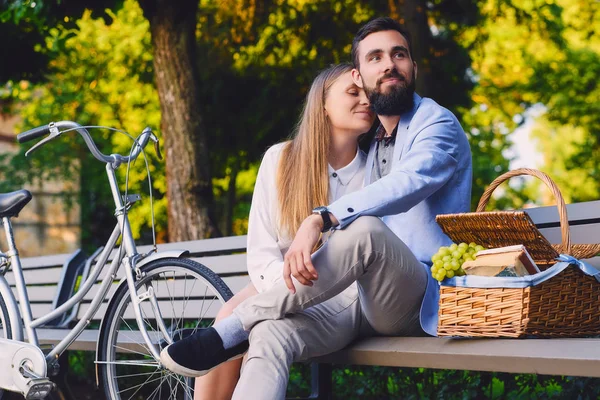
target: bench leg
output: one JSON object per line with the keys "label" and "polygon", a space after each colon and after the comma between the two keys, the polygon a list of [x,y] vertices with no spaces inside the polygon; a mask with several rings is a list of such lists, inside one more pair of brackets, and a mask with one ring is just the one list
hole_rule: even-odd
{"label": "bench leg", "polygon": [[333,399],[332,390],[332,364],[326,364],[313,362],[311,365],[311,394],[306,398],[299,398],[287,399],[290,400],[329,400]]}

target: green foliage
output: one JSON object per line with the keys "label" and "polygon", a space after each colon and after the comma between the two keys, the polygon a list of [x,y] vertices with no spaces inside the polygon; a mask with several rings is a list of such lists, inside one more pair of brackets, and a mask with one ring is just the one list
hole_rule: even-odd
{"label": "green foliage", "polygon": [[[72,120],[84,125],[104,125],[123,129],[136,136],[148,125],[159,135],[160,109],[157,94],[152,81],[152,58],[148,23],[143,17],[137,2],[130,0],[116,13],[106,11],[112,22],[108,24],[102,19],[92,18],[90,11],[85,12],[74,29],[66,30],[61,26],[51,29],[46,40],[46,50],[52,57],[46,83],[38,86],[20,85],[12,93],[23,105],[19,111],[23,119],[22,130],[54,121]],[[72,132],[45,146],[25,160],[23,147],[2,173],[12,178],[2,180],[3,184],[19,185],[24,181],[42,181],[57,176],[80,183],[81,194],[78,200],[82,206],[82,218],[85,244],[106,238],[106,229],[112,213],[111,198],[103,166],[90,155],[80,137]],[[153,192],[157,199],[155,203],[159,229],[163,229],[166,223],[166,208],[164,168],[149,148],[147,153],[153,178]],[[94,139],[105,154],[117,153],[128,154],[133,141],[122,135],[109,131],[91,130]],[[134,207],[130,213],[135,236],[139,236],[143,226],[148,226],[150,219],[148,196],[140,206]],[[129,176],[130,192],[147,192],[146,177],[142,159],[138,159]],[[119,176],[124,183],[125,167],[121,167]]]}
{"label": "green foliage", "polygon": [[[542,104],[546,112],[538,118],[534,135],[544,156],[544,164],[540,167],[554,177],[569,201],[597,200],[600,189],[598,166],[600,129],[600,88],[597,81],[600,71],[600,4],[596,2],[584,2],[573,0],[534,0],[519,2],[488,0],[481,3],[482,22],[462,33],[461,40],[471,51],[473,74],[479,83],[473,91],[473,99],[496,115],[494,125],[504,126],[511,132],[521,120],[526,110],[535,105]],[[546,203],[554,203],[550,196],[534,193],[532,199],[543,197]]]}
{"label": "green foliage", "polygon": [[[443,400],[492,399],[596,399],[600,394],[599,380],[595,378],[558,377],[541,375],[449,370],[439,370],[418,368],[373,367],[355,366],[336,366],[333,371],[334,399],[355,400],[396,399],[438,399]],[[287,396],[292,397],[307,396],[310,391],[308,384],[310,375],[308,364],[293,365]]]}

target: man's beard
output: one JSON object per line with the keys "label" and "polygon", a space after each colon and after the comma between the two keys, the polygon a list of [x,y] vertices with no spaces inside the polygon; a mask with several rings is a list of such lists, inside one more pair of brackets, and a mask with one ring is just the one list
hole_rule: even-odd
{"label": "man's beard", "polygon": [[[389,116],[396,116],[412,109],[414,104],[413,95],[415,91],[415,79],[414,75],[408,81],[395,70],[393,70],[378,80],[375,88],[369,88],[365,86],[365,90],[370,102],[372,110],[378,115]],[[396,78],[405,84],[391,86],[388,93],[382,93],[381,89],[382,79]]]}

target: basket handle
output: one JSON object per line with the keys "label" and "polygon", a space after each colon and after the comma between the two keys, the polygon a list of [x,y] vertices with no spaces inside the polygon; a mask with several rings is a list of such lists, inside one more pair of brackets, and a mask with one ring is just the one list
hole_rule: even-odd
{"label": "basket handle", "polygon": [[557,186],[547,174],[538,170],[526,168],[522,168],[507,172],[495,179],[484,192],[477,207],[477,212],[482,212],[484,211],[493,192],[500,184],[509,179],[516,176],[528,175],[533,176],[543,181],[551,190],[557,203],[562,239],[562,249],[564,253],[571,254],[571,244],[569,224],[566,207],[563,196]]}

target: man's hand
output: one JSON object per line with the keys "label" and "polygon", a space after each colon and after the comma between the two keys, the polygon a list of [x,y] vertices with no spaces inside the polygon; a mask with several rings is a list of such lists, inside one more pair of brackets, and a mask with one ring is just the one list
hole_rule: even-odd
{"label": "man's hand", "polygon": [[295,294],[296,290],[291,277],[292,276],[298,280],[302,284],[308,286],[313,286],[312,281],[318,279],[318,274],[312,263],[311,256],[312,250],[318,242],[323,225],[323,221],[321,215],[311,215],[304,220],[299,228],[291,245],[284,258],[284,266],[283,277],[286,285],[292,294]]}

